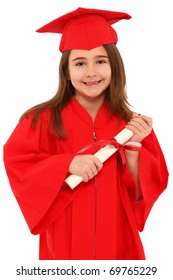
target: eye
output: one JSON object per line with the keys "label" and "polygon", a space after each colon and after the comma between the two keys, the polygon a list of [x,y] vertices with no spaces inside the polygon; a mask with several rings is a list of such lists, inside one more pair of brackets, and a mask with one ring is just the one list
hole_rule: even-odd
{"label": "eye", "polygon": [[75,63],[75,66],[81,67],[85,65],[85,63],[81,61],[82,62],[79,62]]}
{"label": "eye", "polygon": [[100,59],[95,62],[98,64],[103,64],[108,62],[104,59]]}

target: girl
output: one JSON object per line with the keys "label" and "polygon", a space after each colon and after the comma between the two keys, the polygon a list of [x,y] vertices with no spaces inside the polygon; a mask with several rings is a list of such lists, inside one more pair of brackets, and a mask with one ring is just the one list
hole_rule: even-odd
{"label": "girl", "polygon": [[[59,70],[59,87],[55,96],[51,99],[28,110],[21,118],[19,123],[4,147],[4,160],[11,187],[17,200],[32,234],[40,234],[40,250],[39,259],[43,260],[70,259],[97,259],[101,260],[106,259],[123,260],[146,259],[138,230],[142,231],[149,213],[154,203],[167,186],[168,174],[166,163],[158,141],[152,128],[152,118],[132,112],[128,103],[125,90],[126,80],[123,62],[116,46],[117,40],[117,35],[111,24],[121,19],[130,19],[129,15],[123,13],[92,9],[79,8],[59,18],[42,27],[38,32],[54,32],[63,33],[59,49],[62,53]],[[88,144],[102,140],[110,140],[125,127],[129,128],[133,133],[132,141],[141,143],[141,149],[136,151],[121,148],[103,164],[93,155],[98,148]],[[83,177],[83,181],[73,190],[64,182],[69,173]]]}

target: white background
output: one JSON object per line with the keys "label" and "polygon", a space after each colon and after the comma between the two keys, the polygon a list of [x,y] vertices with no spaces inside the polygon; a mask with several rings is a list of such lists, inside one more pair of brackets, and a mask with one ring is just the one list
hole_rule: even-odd
{"label": "white background", "polygon": [[0,96],[1,100],[0,119],[0,143],[1,147],[0,174],[0,260],[7,261],[14,261],[19,260],[30,261],[38,259],[38,236],[31,235],[10,188],[3,164],[3,146],[9,137],[17,123],[20,116],[26,109],[50,98],[54,95],[58,85],[59,46],[60,34],[36,34],[35,30],[50,21],[79,7],[104,9],[121,11],[129,13],[132,17],[130,21],[123,20],[114,25],[119,37],[118,47],[123,58],[127,77],[127,87],[129,99],[135,111],[153,117],[154,129],[160,143],[166,159],[170,175],[168,187],[155,204],[146,224],[144,231],[141,235],[147,259],[152,261],[165,262],[173,260],[173,201],[172,172],[173,160],[172,101],[173,89],[172,85],[173,75],[172,69],[173,61],[173,49],[172,30],[173,22],[171,1],[165,0],[107,0],[103,1],[93,0],[82,0],[76,1],[65,0],[61,1],[55,0],[32,0],[28,1],[18,0],[7,0],[0,3]]}

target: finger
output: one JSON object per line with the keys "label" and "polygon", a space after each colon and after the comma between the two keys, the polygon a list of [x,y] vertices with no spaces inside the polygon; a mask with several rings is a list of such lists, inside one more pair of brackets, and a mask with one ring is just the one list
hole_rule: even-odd
{"label": "finger", "polygon": [[143,119],[151,128],[153,123],[153,122],[152,118],[145,115],[140,114],[135,112],[133,112],[132,115],[132,119],[135,118]]}
{"label": "finger", "polygon": [[144,118],[141,116],[139,117],[135,118],[137,117],[131,119],[130,122],[133,121],[131,122],[135,122],[141,125],[144,129],[149,129],[147,128],[152,126],[152,119],[148,117],[144,116]]}
{"label": "finger", "polygon": [[139,137],[139,140],[142,134],[141,130],[140,132],[139,129],[134,126],[130,125],[128,125],[125,127],[133,132],[133,136],[130,140],[134,141],[138,141],[133,139],[136,139],[137,136],[137,140]]}
{"label": "finger", "polygon": [[94,164],[91,169],[91,171],[93,175],[93,177],[97,175],[99,170],[98,169],[96,165]]}
{"label": "finger", "polygon": [[147,130],[147,126],[144,122],[140,121],[136,121],[135,119],[132,119],[129,123],[128,121],[128,125],[132,127],[130,128],[133,129],[133,133],[135,128],[135,132],[137,129],[139,132],[143,132],[146,128]]}
{"label": "finger", "polygon": [[[95,175],[96,172],[97,175],[97,171],[96,168],[92,167],[87,167],[86,172],[88,179],[92,179]],[[94,171],[95,168],[95,172]]]}
{"label": "finger", "polygon": [[81,178],[82,176],[82,180],[85,182],[88,182],[89,179],[86,172],[85,173],[81,173],[80,176]]}
{"label": "finger", "polygon": [[137,113],[138,112],[133,112],[132,114],[132,118],[136,117],[140,117],[141,114]]}
{"label": "finger", "polygon": [[95,177],[95,176],[92,171],[93,170],[89,170],[89,169],[80,177],[82,177],[84,182],[87,182],[91,179]]}
{"label": "finger", "polygon": [[83,180],[83,182],[88,182],[89,180],[90,179],[86,176],[83,177],[81,176]]}
{"label": "finger", "polygon": [[99,171],[102,169],[103,165],[103,164],[97,157],[93,156],[94,163],[98,172]]}
{"label": "finger", "polygon": [[103,164],[100,160],[93,156],[89,158],[91,159],[89,161],[88,159],[87,165],[84,167],[85,171],[85,175],[84,173],[85,178],[85,182],[86,182],[91,179],[95,177],[98,173],[102,167],[103,165]]}
{"label": "finger", "polygon": [[144,115],[141,115],[140,118],[144,120],[148,125],[148,126],[152,127],[153,122],[152,118],[149,117]]}

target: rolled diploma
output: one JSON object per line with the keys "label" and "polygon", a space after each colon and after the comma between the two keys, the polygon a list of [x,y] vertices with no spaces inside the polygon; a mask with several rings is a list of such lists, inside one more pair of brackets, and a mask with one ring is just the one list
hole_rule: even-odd
{"label": "rolled diploma", "polygon": [[[106,146],[102,148],[93,155],[98,158],[102,163],[105,161],[119,149],[116,148],[112,145],[106,145]],[[126,128],[123,129],[123,130],[114,137],[117,141],[117,142],[121,144],[125,144],[133,135],[133,132],[130,130]],[[74,189],[77,185],[83,181],[82,177],[75,175],[74,176],[73,174],[68,177],[67,177],[65,181],[68,186],[72,189]]]}

